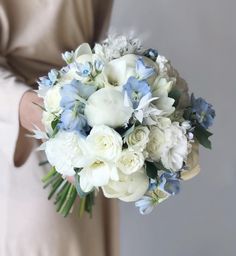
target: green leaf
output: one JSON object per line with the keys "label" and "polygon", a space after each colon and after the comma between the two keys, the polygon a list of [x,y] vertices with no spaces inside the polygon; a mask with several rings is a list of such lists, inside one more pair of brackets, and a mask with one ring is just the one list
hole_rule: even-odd
{"label": "green leaf", "polygon": [[52,167],[50,171],[42,178],[42,180],[44,183],[51,179],[57,172],[56,171],[55,167]]}
{"label": "green leaf", "polygon": [[168,97],[173,98],[175,100],[174,107],[177,107],[178,105],[181,94],[181,92],[177,89],[175,88],[173,89],[169,92]]}
{"label": "green leaf", "polygon": [[148,177],[154,179],[157,177],[157,169],[154,163],[152,162],[145,161],[147,162],[145,162],[146,166],[146,172]]}
{"label": "green leaf", "polygon": [[80,184],[80,177],[78,173],[75,175],[75,185],[78,195],[79,193],[80,198],[85,198],[88,193],[86,193],[81,189]]}
{"label": "green leaf", "polygon": [[202,127],[203,126],[197,125],[194,130],[194,134],[199,143],[205,147],[206,148],[211,149],[211,140],[210,142],[209,137],[213,135],[213,134]]}
{"label": "green leaf", "polygon": [[92,213],[93,207],[95,203],[95,195],[94,191],[90,193],[86,196],[85,211],[87,212],[91,215],[89,216],[92,217]]}
{"label": "green leaf", "polygon": [[51,122],[51,126],[53,130],[54,130],[59,122],[59,118],[57,117]]}
{"label": "green leaf", "polygon": [[86,201],[86,197],[82,198],[80,198],[79,211],[79,217],[82,217],[83,213],[84,213]]}

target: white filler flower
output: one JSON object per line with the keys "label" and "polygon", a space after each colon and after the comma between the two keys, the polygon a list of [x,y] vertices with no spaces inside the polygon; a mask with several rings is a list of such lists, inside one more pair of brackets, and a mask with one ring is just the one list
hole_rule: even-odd
{"label": "white filler flower", "polygon": [[130,202],[135,201],[141,198],[146,192],[148,188],[149,184],[149,180],[145,172],[144,168],[143,168],[138,171],[130,175],[126,175],[121,172],[119,174],[119,181],[110,181],[107,185],[102,187],[104,195],[108,198],[117,198],[121,200],[126,202]]}
{"label": "white filler flower", "polygon": [[46,142],[46,146],[45,150],[49,163],[53,166],[55,166],[56,170],[63,175],[68,176],[73,176],[75,173],[74,168],[80,168],[86,166],[91,160],[86,144],[85,139],[78,134],[79,133],[73,132],[59,131],[54,138],[52,138]]}
{"label": "white filler flower", "polygon": [[124,103],[124,97],[122,93],[112,88],[102,88],[91,95],[88,100],[85,109],[85,115],[87,119],[90,126],[100,125],[104,124],[113,128],[119,127],[125,125],[129,120],[132,114],[133,110],[131,106],[126,106]]}
{"label": "white filler flower", "polygon": [[44,100],[44,105],[46,110],[51,113],[60,113],[61,111],[60,103],[61,99],[60,91],[61,87],[56,85],[49,89],[46,94]]}

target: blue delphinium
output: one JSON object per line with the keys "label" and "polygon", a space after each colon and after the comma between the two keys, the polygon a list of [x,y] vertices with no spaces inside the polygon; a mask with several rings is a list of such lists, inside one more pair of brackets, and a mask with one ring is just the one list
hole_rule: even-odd
{"label": "blue delphinium", "polygon": [[177,177],[177,175],[176,173],[164,172],[160,177],[160,182],[158,188],[165,192],[166,192],[171,195],[175,195],[179,193],[180,189],[180,181]]}
{"label": "blue delphinium", "polygon": [[155,74],[155,69],[152,67],[146,66],[143,60],[144,59],[140,57],[140,59],[139,57],[136,63],[136,71],[138,78],[138,79],[143,80],[147,79],[153,75]]}
{"label": "blue delphinium", "polygon": [[150,196],[143,196],[141,199],[135,202],[135,206],[139,208],[139,212],[143,215],[145,215],[151,213],[154,208],[154,207],[156,203],[155,199],[154,199]]}
{"label": "blue delphinium", "polygon": [[194,116],[193,116],[203,128],[208,129],[213,123],[213,121],[215,117],[215,111],[212,106],[212,105],[206,102],[203,98],[199,97],[200,98],[195,98],[193,94],[191,96],[191,109],[193,115],[194,113]]}
{"label": "blue delphinium", "polygon": [[127,82],[123,87],[123,91],[126,92],[132,103],[134,109],[137,108],[142,97],[149,93],[150,93],[150,88],[148,84],[145,80],[139,80],[134,77],[130,77]]}

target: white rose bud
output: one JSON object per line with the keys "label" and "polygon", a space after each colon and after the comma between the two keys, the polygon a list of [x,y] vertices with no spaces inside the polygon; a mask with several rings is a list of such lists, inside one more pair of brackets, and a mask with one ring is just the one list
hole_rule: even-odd
{"label": "white rose bud", "polygon": [[145,126],[139,126],[135,127],[134,131],[126,136],[125,141],[128,145],[130,147],[136,150],[142,151],[145,149],[146,145],[149,140],[149,133],[150,133],[149,129]]}
{"label": "white rose bud", "polygon": [[85,109],[85,115],[87,119],[90,126],[100,125],[104,124],[113,128],[119,127],[125,125],[129,120],[132,114],[133,110],[131,106],[124,106],[124,97],[122,93],[112,88],[102,88],[91,95],[88,99]]}
{"label": "white rose bud", "polygon": [[46,110],[51,113],[60,113],[62,109],[61,108],[60,104],[61,98],[60,90],[60,86],[54,86],[48,90],[44,99],[44,105]]}
{"label": "white rose bud", "polygon": [[123,150],[119,159],[117,163],[117,166],[121,172],[128,175],[133,173],[139,170],[143,167],[144,163],[144,157],[142,153],[140,152],[126,149],[124,150]]}

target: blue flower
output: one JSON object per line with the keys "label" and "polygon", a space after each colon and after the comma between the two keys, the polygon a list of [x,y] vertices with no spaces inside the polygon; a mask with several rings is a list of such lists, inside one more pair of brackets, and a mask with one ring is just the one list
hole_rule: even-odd
{"label": "blue flower", "polygon": [[156,180],[152,179],[151,179],[149,183],[149,186],[148,191],[152,191],[156,190],[156,189],[158,185]]}
{"label": "blue flower", "polygon": [[147,82],[143,80],[139,80],[134,77],[130,77],[127,82],[123,87],[123,91],[126,92],[131,101],[132,101],[134,110],[136,108],[137,108],[140,101],[142,97],[149,93],[150,93],[150,88]]}
{"label": "blue flower", "polygon": [[74,130],[82,133],[85,134],[85,130],[87,129],[87,123],[86,119],[83,115],[79,113],[79,111],[69,109],[65,109],[61,115],[60,122],[58,125],[58,128],[61,129],[69,131],[73,131]]}
{"label": "blue flower", "polygon": [[204,99],[200,97],[196,99],[192,93],[191,98],[191,104],[192,110],[191,110],[194,115],[194,117],[203,128],[208,129],[213,123],[213,121],[215,117],[215,111],[212,106],[211,104],[207,103]]}
{"label": "blue flower", "polygon": [[85,100],[88,99],[89,96],[96,91],[97,88],[95,86],[91,85],[85,85],[81,82],[77,80],[71,80],[73,81],[69,84],[65,85],[61,88],[61,101],[60,103],[61,107],[66,108],[64,109],[69,109],[73,108],[76,102],[81,100],[81,98]]}
{"label": "blue flower", "polygon": [[97,73],[101,73],[104,67],[104,63],[101,61],[97,59],[97,60],[94,61],[94,66]]}
{"label": "blue flower", "polygon": [[59,72],[55,69],[52,69],[48,74],[48,76],[44,76],[39,78],[39,82],[38,80],[39,85],[46,87],[52,87],[56,82],[59,76]]}
{"label": "blue flower", "polygon": [[78,63],[76,64],[77,68],[77,71],[78,75],[85,78],[85,77],[89,77],[92,73],[93,67],[91,63],[89,62],[85,62],[84,64],[80,63]]}
{"label": "blue flower", "polygon": [[140,56],[140,59],[139,57],[136,63],[136,72],[138,76],[139,79],[141,80],[145,80],[149,78],[150,77],[155,74],[155,71],[153,67],[149,67],[145,65],[143,60]]}
{"label": "blue flower", "polygon": [[171,195],[175,195],[179,193],[180,189],[180,181],[177,177],[177,175],[176,173],[164,172],[160,177],[159,189],[164,191]]}
{"label": "blue flower", "polygon": [[145,56],[151,59],[155,62],[158,56],[158,51],[154,49],[150,48],[151,49],[147,49],[144,53],[144,57]]}
{"label": "blue flower", "polygon": [[154,208],[155,203],[156,203],[154,199],[152,197],[148,196],[143,196],[141,199],[135,202],[135,206],[139,208],[139,212],[143,215],[145,215],[151,213]]}

